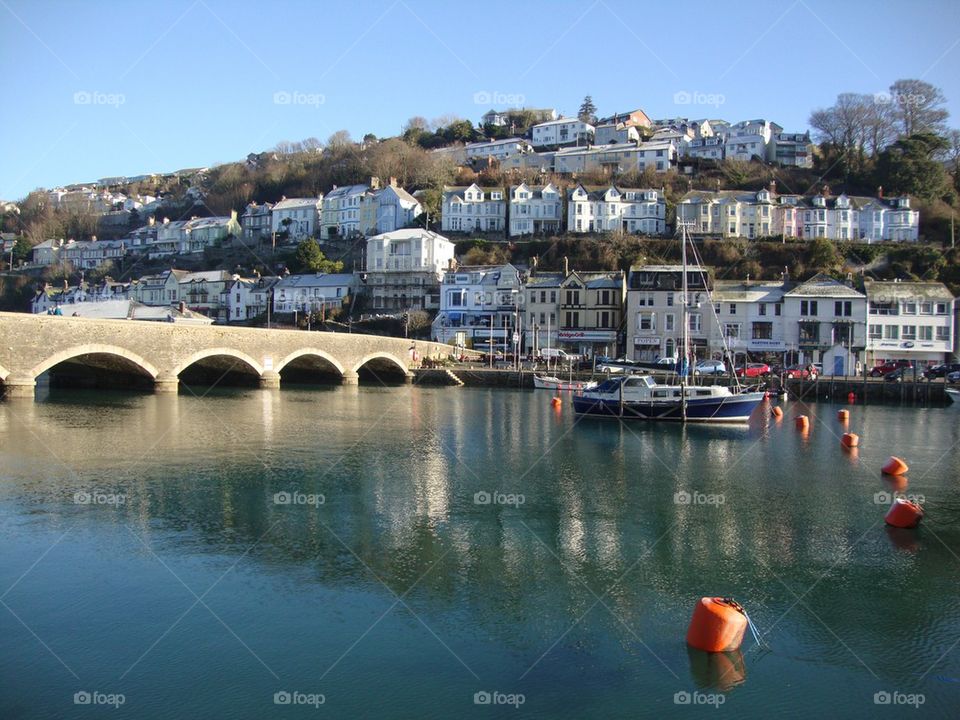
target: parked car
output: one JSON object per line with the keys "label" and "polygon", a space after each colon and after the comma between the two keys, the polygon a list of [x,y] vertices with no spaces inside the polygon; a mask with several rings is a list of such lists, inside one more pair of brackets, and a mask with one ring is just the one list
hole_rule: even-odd
{"label": "parked car", "polygon": [[960,363],[949,363],[945,364],[941,364],[930,367],[924,372],[924,376],[928,379],[944,377],[951,373],[960,372]]}
{"label": "parked car", "polygon": [[728,372],[725,365],[722,361],[716,360],[705,360],[697,363],[694,369],[694,375],[711,375],[715,376],[724,375]]}
{"label": "parked car", "polygon": [[960,371],[954,371],[956,372],[951,372],[947,374],[946,378],[947,382],[952,383],[956,383],[960,382]]}
{"label": "parked car", "polygon": [[749,378],[766,377],[771,374],[771,370],[768,364],[762,363],[748,363],[747,365],[736,369],[736,376],[743,378]]}
{"label": "parked car", "polygon": [[884,375],[884,380],[887,382],[903,382],[904,378],[904,373],[911,369],[908,367],[900,367]]}
{"label": "parked car", "polygon": [[913,368],[913,361],[901,359],[902,360],[894,360],[878,365],[871,369],[870,374],[871,377],[884,377],[888,374],[898,369]]}
{"label": "parked car", "polygon": [[569,364],[579,359],[579,356],[570,355],[561,349],[555,348],[541,348],[539,357],[541,361],[553,364]]}
{"label": "parked car", "polygon": [[807,379],[816,379],[819,374],[816,368],[809,365],[798,364],[785,368],[783,373],[785,377],[791,379],[798,378],[806,380]]}

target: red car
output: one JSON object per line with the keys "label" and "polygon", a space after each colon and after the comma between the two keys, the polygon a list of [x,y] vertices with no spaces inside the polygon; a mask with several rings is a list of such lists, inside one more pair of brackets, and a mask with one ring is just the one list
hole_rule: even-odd
{"label": "red car", "polygon": [[736,368],[736,376],[744,378],[750,378],[765,377],[771,374],[771,370],[768,364],[762,363],[749,363],[744,367]]}
{"label": "red car", "polygon": [[784,369],[784,377],[791,379],[795,378],[808,379],[816,379],[818,374],[816,368],[811,369],[809,365],[795,365]]}
{"label": "red car", "polygon": [[870,374],[871,377],[879,377],[884,376],[896,370],[903,368],[912,368],[913,364],[912,361],[901,359],[886,362],[871,369]]}

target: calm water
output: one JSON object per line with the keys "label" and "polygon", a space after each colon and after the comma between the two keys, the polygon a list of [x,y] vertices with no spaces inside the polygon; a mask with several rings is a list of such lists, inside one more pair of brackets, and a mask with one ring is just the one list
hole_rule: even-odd
{"label": "calm water", "polygon": [[[863,438],[856,458],[840,451],[834,405],[807,408],[819,416],[806,438],[793,429],[794,404],[779,425],[757,416],[749,428],[660,427],[574,419],[568,402],[556,413],[545,394],[499,390],[360,387],[325,390],[213,390],[205,399],[63,390],[39,402],[0,402],[0,593],[0,716],[7,718],[361,717],[424,718],[740,717],[956,717],[960,703],[960,454],[957,410],[852,407],[850,427]],[[688,652],[683,639],[695,600],[705,594],[732,595],[744,604],[770,647],[759,652],[749,635],[740,657]],[[894,450],[911,464],[907,493],[923,495],[929,516],[919,531],[889,531],[874,495],[888,490],[877,469]],[[875,705],[877,692],[924,695],[922,707]],[[293,702],[325,701],[319,707],[274,704],[277,692],[303,693]],[[495,700],[524,703],[475,705],[476,692],[503,693]],[[96,692],[91,705],[75,705],[76,692]],[[111,693],[124,695],[120,709],[102,705]]]}

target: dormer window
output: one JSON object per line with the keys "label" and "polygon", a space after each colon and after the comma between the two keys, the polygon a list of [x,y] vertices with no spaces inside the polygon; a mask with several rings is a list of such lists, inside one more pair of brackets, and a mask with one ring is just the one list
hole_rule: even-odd
{"label": "dormer window", "polygon": [[813,198],[814,205],[818,207],[825,207],[825,198],[822,196],[817,196]]}

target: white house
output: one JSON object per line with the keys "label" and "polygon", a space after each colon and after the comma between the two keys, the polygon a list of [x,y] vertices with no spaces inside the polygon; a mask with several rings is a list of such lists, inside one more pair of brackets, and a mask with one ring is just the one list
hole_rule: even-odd
{"label": "white house", "polygon": [[819,274],[784,293],[783,319],[784,337],[789,361],[803,363],[821,363],[825,375],[840,375],[855,374],[855,363],[862,360],[866,342],[866,296],[852,287],[850,283],[843,283],[824,274]]}
{"label": "white house", "polygon": [[221,305],[224,309],[225,315],[224,319],[227,323],[240,322],[253,319],[266,313],[268,307],[271,303],[273,287],[280,281],[280,277],[263,277],[245,278],[235,277],[225,289]]}
{"label": "white house", "polygon": [[616,123],[610,122],[611,123],[598,124],[595,129],[595,135],[594,140],[595,144],[601,145],[632,142],[637,144],[640,140],[640,135],[636,126],[631,125],[627,125],[621,122]]}
{"label": "white house", "polygon": [[868,304],[867,325],[867,368],[891,360],[907,359],[915,361],[919,366],[949,361],[954,347],[953,339],[955,299],[945,285],[939,282],[907,282],[895,281],[885,282],[866,280],[865,287]]}
{"label": "white house", "polygon": [[454,260],[454,244],[441,235],[422,228],[409,228],[373,236],[367,240],[366,267],[366,285],[375,310],[439,309],[439,285],[444,272]]}
{"label": "white house", "polygon": [[407,227],[423,212],[420,202],[404,189],[398,186],[395,179],[391,178],[387,186],[371,194],[369,199],[375,203],[376,221],[376,233],[387,233]]}
{"label": "white house", "polygon": [[758,119],[739,122],[717,132],[724,137],[725,160],[750,161],[756,158],[767,161],[775,160],[776,153],[775,136],[784,130],[781,126],[766,120]]}
{"label": "white house", "polygon": [[335,237],[348,238],[361,233],[360,226],[360,208],[362,197],[371,190],[379,190],[379,181],[372,177],[370,185],[362,184],[340,187],[335,186],[324,198],[322,207],[321,238],[328,239]]}
{"label": "white house", "polygon": [[535,235],[560,232],[563,219],[562,206],[563,199],[558,188],[552,184],[541,186],[528,186],[525,182],[517,186],[511,186],[510,190],[509,233],[511,237],[525,235]]}
{"label": "white house", "polygon": [[445,232],[501,232],[505,230],[507,200],[502,187],[490,188],[482,188],[475,183],[467,187],[445,187],[443,191],[441,228]]}
{"label": "white house", "polygon": [[284,198],[272,206],[271,217],[271,229],[274,234],[286,233],[289,240],[296,241],[310,237],[318,237],[320,215],[323,205],[323,199],[322,195],[316,198]]}
{"label": "white house", "polygon": [[274,313],[315,312],[325,309],[340,308],[348,297],[356,292],[358,280],[353,273],[313,274],[289,275],[279,280],[272,289]]}
{"label": "white house", "polygon": [[523,308],[523,286],[519,271],[511,264],[500,266],[475,266],[453,267],[445,273],[440,288],[440,308],[432,326],[432,335],[437,342],[452,343],[458,347],[470,347],[475,349],[507,351],[513,341],[513,334],[521,320]]}
{"label": "white house", "polygon": [[531,130],[531,143],[534,148],[556,147],[574,144],[585,145],[592,143],[595,135],[595,129],[593,125],[584,122],[576,118],[560,118],[534,125]]}
{"label": "white house", "polygon": [[620,188],[613,186],[604,189],[589,189],[578,183],[568,194],[567,219],[567,232],[580,233],[623,232],[659,236],[666,234],[666,203],[661,193],[654,189]]}
{"label": "white house", "polygon": [[724,358],[727,352],[731,353],[739,365],[743,362],[742,353],[749,353],[754,356],[769,353],[783,354],[787,349],[784,331],[784,294],[791,286],[785,281],[770,281],[716,280],[711,295],[714,305],[714,313],[708,313],[710,354],[717,358]]}
{"label": "white house", "polygon": [[773,160],[781,165],[791,167],[811,168],[813,164],[813,146],[809,133],[786,133],[780,132],[775,135],[773,146]]}
{"label": "white house", "polygon": [[467,161],[484,162],[491,159],[500,161],[513,155],[532,153],[533,149],[528,142],[520,138],[507,138],[509,139],[470,143],[465,146]]}

